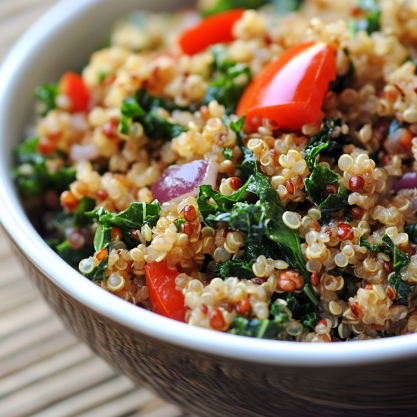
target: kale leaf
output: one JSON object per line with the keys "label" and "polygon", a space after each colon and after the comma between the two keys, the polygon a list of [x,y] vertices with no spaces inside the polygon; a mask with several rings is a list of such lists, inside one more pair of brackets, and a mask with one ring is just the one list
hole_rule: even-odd
{"label": "kale leaf", "polygon": [[341,290],[339,294],[339,298],[344,300],[348,302],[350,297],[352,297],[356,294],[357,290],[356,285],[355,287],[355,282],[359,282],[359,279],[345,271],[341,271],[337,269],[335,269],[328,272],[331,275],[336,276],[340,276],[343,278],[344,282],[344,286],[342,290]]}
{"label": "kale leaf", "polygon": [[224,156],[226,160],[232,160],[233,156],[233,152],[230,148],[226,147],[222,149],[223,156]]}
{"label": "kale leaf", "polygon": [[394,289],[397,295],[397,299],[404,305],[408,305],[408,297],[415,289],[416,285],[411,285],[402,280],[402,275],[409,265],[411,261],[410,255],[400,250],[397,245],[395,245],[389,236],[385,234],[382,239],[383,244],[378,247],[374,244],[373,248],[363,237],[361,246],[370,247],[371,251],[374,252],[378,249],[379,252],[383,252],[390,255],[393,263],[394,272],[390,275],[389,282]]}
{"label": "kale leaf", "polygon": [[379,0],[358,0],[358,8],[361,12],[365,13],[365,17],[360,19],[352,20],[348,22],[349,28],[352,35],[356,35],[357,31],[366,31],[370,35],[381,30],[381,6]]}
{"label": "kale leaf", "polygon": [[83,275],[92,281],[101,281],[106,280],[106,271],[108,266],[108,262],[109,258],[107,256],[105,259],[101,261],[99,265],[92,270],[89,274],[88,274]]}
{"label": "kale leaf", "polygon": [[218,0],[215,2],[210,4],[210,7],[202,10],[203,16],[206,16],[226,11],[234,9],[242,8],[249,9],[256,9],[268,3],[268,0]]}
{"label": "kale leaf", "polygon": [[366,247],[369,252],[372,253],[376,253],[381,252],[382,248],[382,246],[377,243],[376,243],[373,245],[372,245],[361,235],[359,238],[359,246],[362,247]]}
{"label": "kale leaf", "polygon": [[118,129],[121,134],[128,134],[130,125],[133,121],[137,121],[141,123],[147,136],[151,139],[161,139],[165,141],[169,141],[178,136],[182,133],[188,130],[179,124],[173,123],[168,120],[164,119],[158,115],[158,108],[163,108],[170,111],[181,108],[161,97],[150,95],[145,89],[141,89],[136,92],[135,97],[129,97],[124,100],[121,109],[122,117]]}
{"label": "kale leaf", "polygon": [[214,272],[215,276],[226,278],[229,277],[238,277],[241,279],[249,279],[254,277],[252,266],[260,255],[264,255],[266,258],[277,259],[277,248],[275,244],[265,237],[260,244],[250,243],[246,243],[243,255],[238,259],[232,259],[224,263],[218,263]]}
{"label": "kale leaf", "polygon": [[47,160],[59,159],[63,161],[67,158],[65,154],[57,152],[48,156],[41,155],[37,150],[39,142],[39,138],[29,138],[16,148],[15,152],[15,156],[17,168],[13,172],[18,188],[23,192],[29,194],[41,194],[51,189],[55,189],[60,192],[68,188],[71,183],[75,180],[75,168],[64,167],[52,172],[47,168]]}
{"label": "kale leaf", "polygon": [[226,114],[231,114],[235,112],[238,103],[246,87],[251,79],[251,72],[249,66],[245,64],[232,62],[226,60],[220,63],[215,60],[215,79],[210,84],[203,100],[204,104],[208,105],[212,100],[216,100],[220,104],[224,105],[225,107]]}
{"label": "kale leaf", "polygon": [[119,214],[99,208],[87,214],[98,223],[95,234],[94,241],[95,250],[98,251],[108,247],[111,242],[111,231],[113,227],[117,227],[121,229],[122,233],[122,240],[126,245],[129,250],[138,245],[137,239],[132,235],[132,231],[140,230],[145,223],[151,228],[155,226],[159,218],[161,209],[159,203],[156,201],[152,203],[143,203],[135,202],[131,204],[129,208]]}
{"label": "kale leaf", "polygon": [[[338,181],[339,177],[336,173],[329,169],[316,163],[316,164],[310,177],[305,179],[305,187],[311,201],[320,208],[323,221],[328,224],[331,214],[346,208],[349,206],[348,199],[350,192],[342,187],[339,187]],[[338,188],[337,194],[330,194],[326,199],[322,195],[323,187],[328,184],[332,184],[337,186]]]}
{"label": "kale leaf", "polygon": [[324,119],[321,131],[309,139],[309,140],[304,150],[305,159],[310,170],[312,170],[316,163],[318,154],[324,154],[331,157],[336,158],[342,153],[342,149],[344,144],[348,143],[350,136],[347,134],[340,134],[340,136],[334,139],[332,135],[336,127],[342,127],[342,118],[332,118],[330,119]]}
{"label": "kale leaf", "polygon": [[[218,222],[228,222],[233,229],[241,231],[246,234],[245,241],[260,244],[264,236],[277,245],[277,252],[293,269],[297,269],[306,281],[304,290],[314,304],[318,303],[310,284],[310,275],[307,271],[301,249],[298,231],[290,228],[283,222],[283,215],[286,210],[280,199],[278,194],[267,177],[258,171],[257,162],[255,158],[244,159],[241,169],[242,179],[247,178],[246,182],[240,190],[227,197],[213,190],[211,186],[200,186],[200,191],[197,200],[200,212],[206,224],[214,225]],[[259,198],[255,205],[242,200],[247,199],[246,192],[252,193]],[[217,205],[212,204],[206,200],[213,198]]]}
{"label": "kale leaf", "polygon": [[286,327],[286,324],[290,322],[290,317],[286,311],[286,307],[276,301],[271,307],[270,311],[272,318],[263,320],[257,319],[247,319],[239,315],[236,316],[229,331],[232,334],[246,336],[255,338],[288,340],[290,339],[285,331]]}
{"label": "kale leaf", "polygon": [[80,261],[90,256],[94,249],[92,245],[86,244],[80,249],[75,249],[71,247],[68,240],[65,241],[57,245],[53,245],[52,247],[58,254],[62,259],[70,265],[75,268],[79,265]]}
{"label": "kale leaf", "polygon": [[[249,185],[248,183],[241,187],[238,191],[233,192],[230,196],[226,196],[217,191],[213,190],[212,186],[208,185],[201,185],[199,188],[199,192],[197,200],[200,216],[205,224],[209,226],[213,226],[220,220],[216,220],[216,216],[221,214],[230,212],[235,204],[240,201],[242,201],[246,194],[246,190]],[[212,204],[208,199],[213,199],[216,204]]]}
{"label": "kale leaf", "polygon": [[318,306],[313,304],[305,293],[297,294],[291,293],[287,293],[285,300],[286,300],[288,309],[292,312],[292,317],[295,319],[300,321],[306,331],[313,332],[316,325],[319,320],[318,314]]}
{"label": "kale leaf", "polygon": [[56,108],[56,104],[55,101],[59,93],[58,84],[50,84],[46,83],[38,86],[35,90],[35,96],[42,105],[42,110],[40,114],[43,117],[47,115],[50,111]]}
{"label": "kale leaf", "polygon": [[410,240],[415,244],[417,244],[417,221],[406,225],[404,229],[405,231],[408,235]]}

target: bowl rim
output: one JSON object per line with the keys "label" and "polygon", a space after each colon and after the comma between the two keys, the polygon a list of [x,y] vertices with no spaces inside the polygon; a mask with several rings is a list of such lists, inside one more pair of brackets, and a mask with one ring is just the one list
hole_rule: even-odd
{"label": "bowl rim", "polygon": [[217,332],[192,326],[169,319],[137,307],[114,296],[95,285],[69,266],[49,248],[30,223],[26,216],[22,216],[23,211],[15,194],[13,180],[7,171],[5,139],[7,135],[6,105],[11,96],[7,87],[19,74],[18,68],[25,68],[24,72],[30,69],[23,67],[31,53],[42,46],[46,39],[55,33],[59,33],[61,25],[74,25],[78,17],[91,8],[98,8],[102,0],[61,0],[25,32],[6,57],[0,70],[0,85],[5,86],[0,91],[0,220],[6,232],[16,245],[46,277],[69,295],[91,309],[112,320],[148,336],[178,347],[226,358],[261,364],[311,367],[326,366],[347,366],[376,363],[414,357],[417,355],[417,334],[383,339],[362,341],[358,343],[315,343],[311,344],[281,341],[275,341],[243,337]]}

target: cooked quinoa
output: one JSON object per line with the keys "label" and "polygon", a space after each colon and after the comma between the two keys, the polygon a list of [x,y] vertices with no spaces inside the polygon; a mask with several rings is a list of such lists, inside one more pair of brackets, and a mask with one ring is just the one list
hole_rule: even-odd
{"label": "cooked quinoa", "polygon": [[[313,0],[285,2],[292,10],[283,10],[281,2],[258,1],[260,9],[243,11],[231,25],[231,40],[212,43],[195,53],[185,53],[183,32],[200,25],[201,14],[217,18],[221,1],[201,1],[198,8],[173,15],[134,13],[116,22],[108,46],[95,52],[81,74],[67,73],[58,84],[43,84],[37,88],[38,107],[35,135],[18,147],[15,177],[37,227],[54,250],[96,285],[135,305],[195,326],[252,337],[307,342],[330,342],[373,339],[416,332],[417,234],[417,0]],[[299,124],[294,130],[266,117],[246,118],[239,110],[250,85],[264,76],[266,67],[278,62],[300,45],[327,48],[336,63],[320,99],[310,103],[320,115],[308,123],[303,111],[288,112],[288,120]],[[276,109],[278,119],[286,111],[285,106]],[[280,84],[277,95],[287,87]]]}

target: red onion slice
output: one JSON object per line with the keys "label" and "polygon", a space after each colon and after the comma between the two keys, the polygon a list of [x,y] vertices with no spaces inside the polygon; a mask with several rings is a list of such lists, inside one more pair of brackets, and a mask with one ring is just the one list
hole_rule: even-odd
{"label": "red onion slice", "polygon": [[396,182],[396,183],[393,187],[393,191],[397,192],[404,189],[410,189],[417,188],[417,173],[413,172],[409,173],[404,174],[400,180]]}
{"label": "red onion slice", "polygon": [[215,161],[209,160],[198,160],[182,165],[176,165],[169,168],[161,175],[157,182],[152,185],[151,190],[155,199],[157,199],[161,204],[165,202],[179,202],[189,196],[197,196],[198,194],[200,185],[211,185],[214,187],[216,184],[219,166]]}

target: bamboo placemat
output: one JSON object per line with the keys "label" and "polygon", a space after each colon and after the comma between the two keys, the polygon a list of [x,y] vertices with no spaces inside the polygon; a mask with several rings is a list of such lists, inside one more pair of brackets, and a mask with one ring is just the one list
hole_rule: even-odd
{"label": "bamboo placemat", "polygon": [[[135,388],[127,378],[118,375],[101,359],[93,355],[89,348],[77,341],[63,326],[36,292],[11,254],[8,244],[0,227],[0,246],[2,250],[0,257],[0,327],[0,417],[73,417],[185,417],[177,408],[164,402],[145,389]],[[0,62],[15,41],[25,29],[53,5],[57,0],[0,0]]]}

